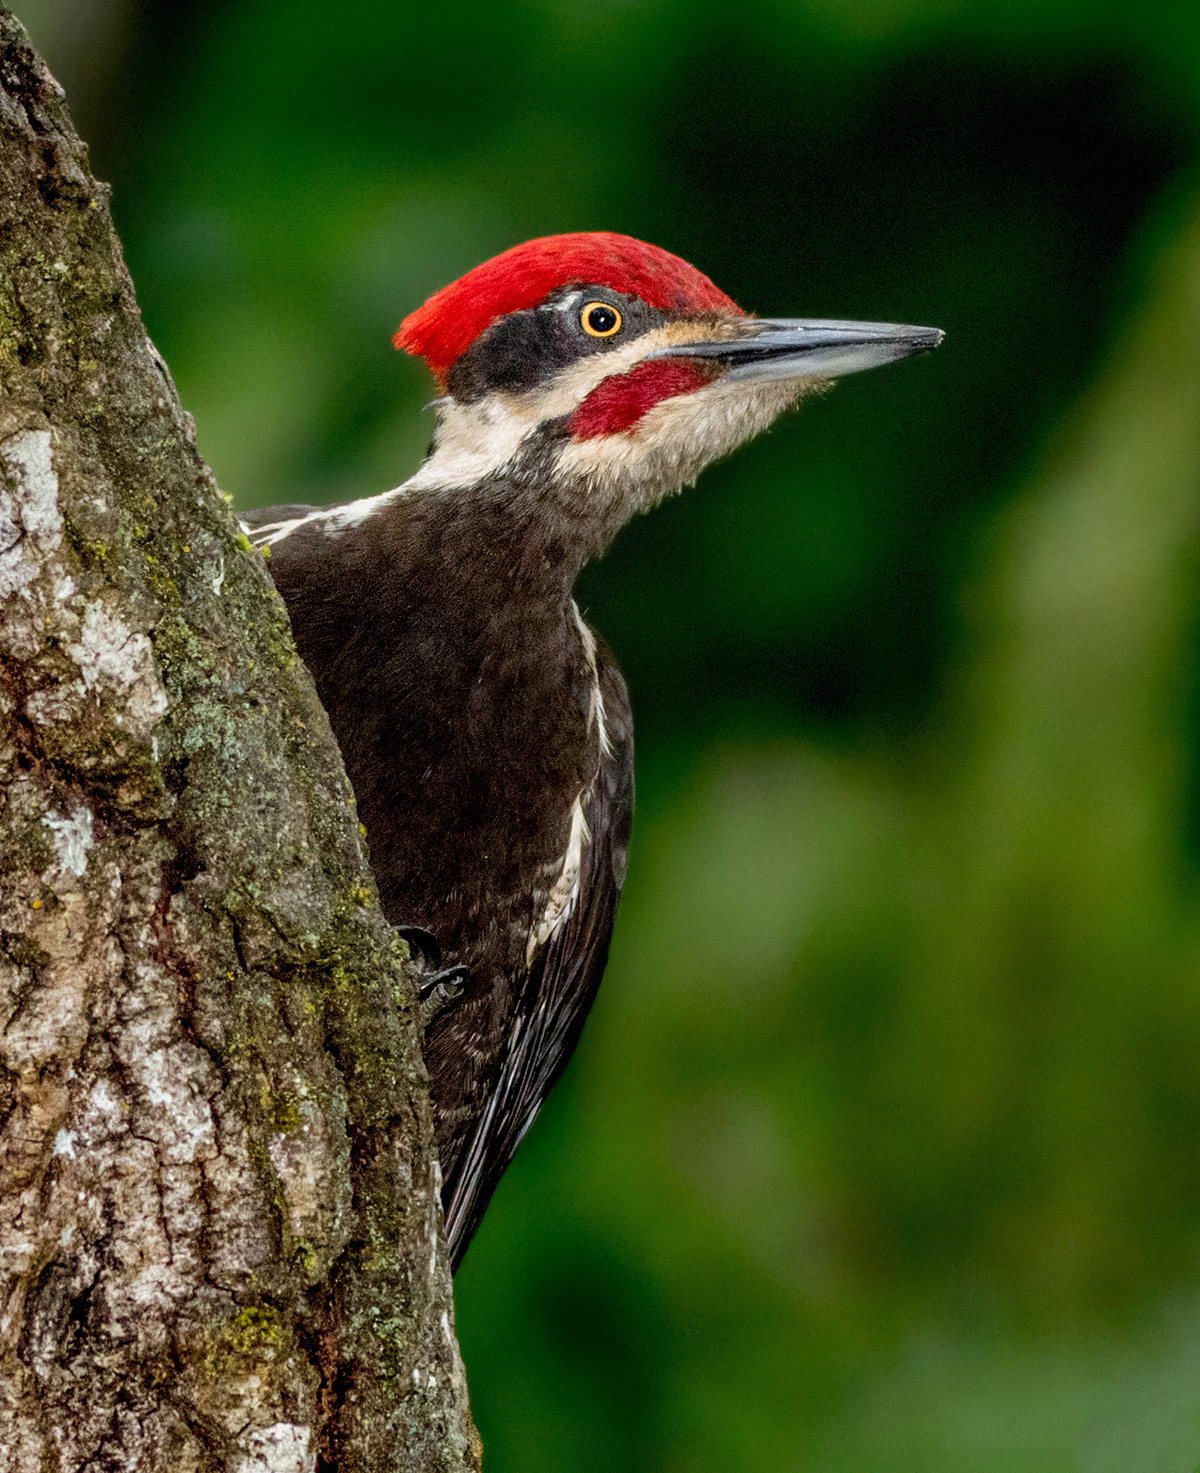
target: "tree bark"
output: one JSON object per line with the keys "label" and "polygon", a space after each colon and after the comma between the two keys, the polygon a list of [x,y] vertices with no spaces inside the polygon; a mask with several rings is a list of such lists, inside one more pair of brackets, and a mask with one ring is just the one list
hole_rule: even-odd
{"label": "tree bark", "polygon": [[190,419],[144,331],[101,186],[93,180],[60,91],[11,14],[0,10],[0,1347],[1,1472],[343,1473],[477,1468],[479,1457],[456,1340],[429,1107],[405,950],[382,919],[339,754],[260,556],[252,551],[194,446]]}

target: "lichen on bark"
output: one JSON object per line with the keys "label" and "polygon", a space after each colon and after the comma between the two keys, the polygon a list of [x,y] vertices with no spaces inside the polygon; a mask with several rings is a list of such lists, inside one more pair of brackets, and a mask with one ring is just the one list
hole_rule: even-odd
{"label": "lichen on bark", "polygon": [[144,332],[106,204],[56,86],[11,14],[0,10],[0,1083],[0,1473],[116,1468],[191,1473],[345,1473],[476,1468],[479,1458],[453,1326],[449,1271],[439,1218],[439,1185],[410,972],[378,907],[342,762],[268,577],[199,456],[169,373]]}

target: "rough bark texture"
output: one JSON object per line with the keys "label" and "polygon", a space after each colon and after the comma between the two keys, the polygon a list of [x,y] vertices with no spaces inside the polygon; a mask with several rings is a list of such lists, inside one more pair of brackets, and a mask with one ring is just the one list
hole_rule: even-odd
{"label": "rough bark texture", "polygon": [[411,976],[378,907],[341,761],[267,575],[199,457],[167,370],[146,338],[106,205],[56,86],[11,15],[0,10],[0,1213],[0,1471],[10,1473],[92,1470],[284,1473],[467,1469],[479,1463],[457,1348]]}

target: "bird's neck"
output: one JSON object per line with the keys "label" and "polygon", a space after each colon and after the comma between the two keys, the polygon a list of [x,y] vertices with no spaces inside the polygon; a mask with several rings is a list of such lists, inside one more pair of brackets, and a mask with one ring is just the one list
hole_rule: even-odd
{"label": "bird's neck", "polygon": [[453,538],[486,562],[502,557],[515,576],[543,586],[548,578],[568,590],[586,563],[602,555],[628,519],[678,485],[653,485],[650,496],[640,496],[636,476],[623,466],[605,467],[607,474],[595,475],[589,463],[577,469],[566,464],[562,419],[536,417],[546,406],[515,396],[495,396],[471,405],[441,400],[435,441],[427,459],[402,490],[421,499],[433,520],[442,522]]}
{"label": "bird's neck", "polygon": [[604,548],[588,519],[570,514],[543,497],[531,496],[527,487],[500,479],[478,486],[437,486],[411,491],[392,508],[396,564],[417,584],[436,583],[442,603],[466,612],[477,608],[490,621],[508,611],[558,620],[570,610],[572,588],[583,566]]}
{"label": "bird's neck", "polygon": [[497,597],[520,596],[567,606],[574,583],[585,565],[605,552],[625,516],[605,516],[605,508],[589,504],[585,495],[526,476],[495,476],[475,485],[416,485],[404,499],[403,512],[410,546],[422,548],[422,557],[431,557],[451,584],[457,586],[464,580],[477,588],[494,588]]}

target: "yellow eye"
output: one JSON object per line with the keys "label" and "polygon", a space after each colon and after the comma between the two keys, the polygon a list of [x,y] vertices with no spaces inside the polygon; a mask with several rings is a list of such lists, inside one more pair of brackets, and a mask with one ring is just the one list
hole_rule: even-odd
{"label": "yellow eye", "polygon": [[614,336],[622,327],[622,318],[620,312],[613,306],[605,302],[595,301],[586,305],[581,311],[580,322],[584,331],[593,337],[606,338]]}

